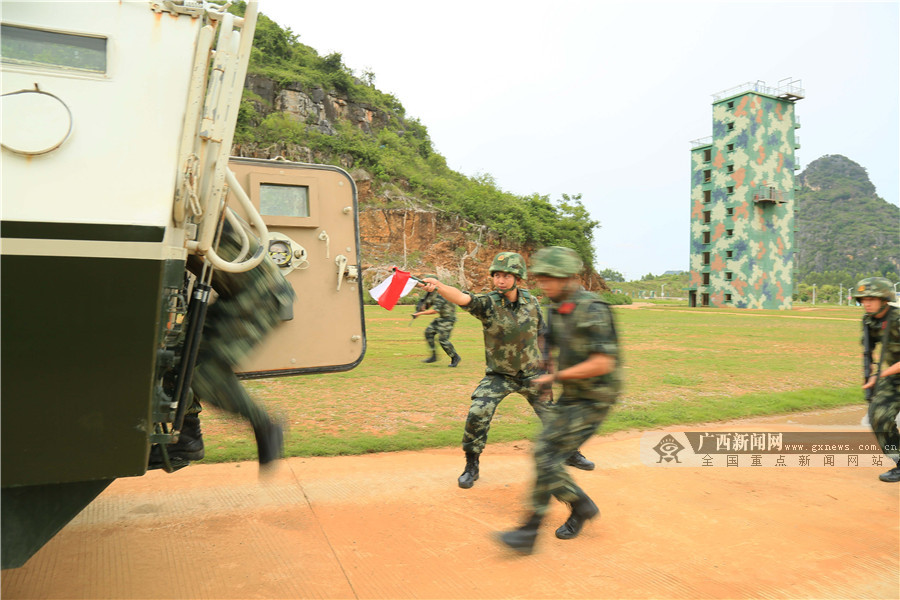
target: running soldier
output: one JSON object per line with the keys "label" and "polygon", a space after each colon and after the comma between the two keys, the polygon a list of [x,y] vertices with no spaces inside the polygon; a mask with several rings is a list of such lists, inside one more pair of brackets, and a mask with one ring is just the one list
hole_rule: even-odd
{"label": "running soldier", "polygon": [[[864,367],[869,366],[863,389],[871,392],[868,417],[872,429],[884,453],[896,462],[897,466],[879,476],[880,480],[886,482],[900,482],[900,458],[899,454],[900,436],[898,432],[897,417],[900,412],[900,309],[888,303],[897,300],[893,287],[889,280],[879,277],[862,279],[857,285],[853,294],[865,311],[862,321],[863,333]],[[875,364],[872,359],[876,343],[881,345],[879,361]]]}
{"label": "running soldier", "polygon": [[[461,359],[450,340],[450,336],[456,321],[456,305],[446,300],[433,291],[426,294],[424,301],[424,309],[413,313],[413,318],[425,315],[435,314],[439,315],[426,327],[424,334],[426,342],[432,354],[421,362],[428,363],[437,362],[435,340],[436,336],[442,349],[451,359],[449,367],[457,367]],[[436,275],[427,275],[424,277],[436,279]]]}
{"label": "running soldier", "polygon": [[[544,323],[540,305],[537,299],[519,286],[526,277],[525,260],[515,252],[500,252],[493,260],[490,269],[494,291],[476,295],[442,283],[434,278],[424,278],[426,292],[436,291],[445,299],[463,308],[482,322],[485,347],[486,373],[472,395],[462,445],[466,458],[466,466],[457,483],[461,488],[470,489],[479,477],[479,458],[486,444],[492,418],[500,402],[513,392],[523,395],[538,416],[542,418],[541,392],[531,385],[531,380],[543,371],[543,361],[538,339]],[[581,455],[576,446],[567,458],[567,464],[586,470],[594,469],[594,464]]]}
{"label": "running soldier", "polygon": [[[199,416],[202,401],[245,418],[250,422],[256,438],[259,465],[264,468],[283,456],[283,427],[251,398],[236,376],[234,369],[275,327],[289,316],[295,295],[294,290],[267,255],[258,266],[245,272],[233,273],[218,269],[212,275],[212,287],[219,297],[208,308],[191,386],[194,394],[194,403],[186,414],[178,442],[168,446],[169,458],[179,467],[203,458],[204,452]],[[226,219],[218,252],[225,260],[234,260],[241,251],[241,238]],[[162,455],[155,445],[151,450],[148,468],[162,468]],[[255,239],[250,235],[250,254],[256,251]],[[190,264],[191,270],[199,271],[198,264]]]}
{"label": "running soldier", "polygon": [[547,407],[542,429],[534,450],[537,475],[531,498],[531,513],[525,524],[518,529],[502,533],[498,537],[503,544],[523,554],[531,554],[538,532],[552,496],[570,505],[572,514],[556,531],[556,538],[571,539],[577,536],[586,522],[599,514],[599,510],[591,498],[576,484],[563,466],[569,456],[596,433],[618,396],[621,388],[619,348],[611,310],[598,296],[583,289],[577,276],[584,265],[575,250],[556,246],[539,250],[533,258],[532,271],[540,288],[553,302],[548,312],[548,327],[546,342],[550,351],[558,351],[557,366],[549,373],[534,378],[531,384],[538,387],[549,386],[556,382],[562,382],[563,392],[557,402]]}

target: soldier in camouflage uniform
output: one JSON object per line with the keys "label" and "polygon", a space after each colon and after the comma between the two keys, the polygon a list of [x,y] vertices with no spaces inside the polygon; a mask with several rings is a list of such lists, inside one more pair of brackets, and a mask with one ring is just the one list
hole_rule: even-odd
{"label": "soldier in camouflage uniform", "polygon": [[[169,447],[169,455],[176,463],[203,458],[203,448],[198,415],[200,409],[199,400],[246,418],[253,428],[257,443],[259,464],[265,467],[283,455],[283,433],[281,425],[269,416],[265,409],[252,399],[235,375],[234,368],[280,323],[289,316],[295,293],[268,255],[258,266],[246,272],[232,273],[217,269],[212,275],[212,286],[218,297],[208,308],[192,383],[194,406],[189,410],[178,442]],[[225,260],[236,260],[241,248],[241,239],[226,219],[217,253]],[[193,260],[189,266],[195,273],[199,271],[199,261]],[[254,238],[250,236],[250,254],[258,247]],[[151,453],[150,468],[159,467]]]}
{"label": "soldier in camouflage uniform", "polygon": [[583,289],[577,276],[583,264],[577,253],[569,248],[552,247],[539,250],[533,258],[532,270],[539,286],[553,303],[548,311],[548,330],[545,338],[549,349],[558,351],[556,370],[533,379],[534,386],[549,386],[556,382],[562,382],[563,393],[555,404],[548,406],[543,421],[543,428],[534,449],[537,474],[531,497],[532,512],[526,523],[518,529],[503,533],[498,537],[507,546],[523,554],[532,553],[539,526],[553,496],[571,506],[571,514],[564,524],[555,531],[559,539],[572,539],[579,534],[585,522],[599,515],[598,507],[573,480],[564,467],[565,459],[591,437],[599,428],[618,396],[621,388],[619,350],[612,314],[608,305],[597,296]]}
{"label": "soldier in camouflage uniform", "polygon": [[[474,392],[466,423],[462,446],[466,456],[466,466],[457,483],[460,487],[469,489],[479,477],[479,459],[486,443],[492,418],[500,402],[508,395],[515,392],[524,396],[540,419],[543,411],[540,392],[530,385],[531,380],[543,371],[543,362],[538,336],[543,329],[543,317],[538,300],[526,290],[517,287],[526,276],[525,262],[521,255],[511,252],[502,252],[495,257],[490,268],[494,291],[477,295],[443,284],[434,278],[424,278],[427,292],[437,291],[442,297],[463,308],[482,322],[485,347],[486,373]],[[595,466],[582,456],[576,446],[568,458],[571,463],[587,471]]]}
{"label": "soldier in camouflage uniform", "polygon": [[[413,318],[425,315],[434,314],[438,315],[426,328],[424,334],[426,342],[431,352],[430,356],[421,362],[427,363],[433,363],[437,361],[435,337],[443,350],[451,359],[450,367],[457,367],[461,359],[449,339],[456,320],[456,305],[446,300],[434,291],[426,294],[424,309],[413,313]],[[427,275],[424,277],[436,279],[436,275]]]}
{"label": "soldier in camouflage uniform", "polygon": [[[863,338],[864,352],[871,359],[876,344],[881,344],[879,362],[870,361],[874,372],[866,373],[868,377],[862,388],[866,390],[873,390],[868,412],[869,421],[883,452],[897,462],[897,466],[879,476],[880,480],[887,482],[900,482],[900,457],[898,451],[900,436],[898,432],[897,417],[900,412],[900,309],[890,304],[896,300],[892,284],[886,278],[874,277],[861,280],[856,287],[853,295],[862,305],[865,312],[862,320],[864,332]],[[868,338],[869,345],[864,344]]]}

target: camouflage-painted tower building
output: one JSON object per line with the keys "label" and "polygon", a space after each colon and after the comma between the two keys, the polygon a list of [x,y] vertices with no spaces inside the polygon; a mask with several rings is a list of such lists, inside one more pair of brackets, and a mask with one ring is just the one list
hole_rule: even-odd
{"label": "camouflage-painted tower building", "polygon": [[792,305],[794,255],[795,207],[794,203],[795,173],[799,166],[795,150],[800,147],[795,131],[800,126],[795,114],[795,102],[805,97],[800,81],[784,80],[772,89],[763,82],[748,83],[713,95],[713,136],[692,142],[690,278],[688,291],[691,306],[727,306],[763,309],[790,309]]}

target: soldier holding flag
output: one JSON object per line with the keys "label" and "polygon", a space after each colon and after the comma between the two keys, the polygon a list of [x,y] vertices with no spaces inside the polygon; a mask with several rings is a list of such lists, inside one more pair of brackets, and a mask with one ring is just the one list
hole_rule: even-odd
{"label": "soldier holding flag", "polygon": [[[519,286],[526,277],[525,260],[516,252],[500,252],[493,260],[490,269],[494,291],[482,294],[473,294],[442,283],[435,278],[424,278],[425,289],[429,292],[436,291],[443,298],[461,307],[482,322],[485,347],[486,373],[473,393],[462,444],[466,457],[465,470],[457,481],[461,488],[470,489],[479,477],[479,460],[486,443],[492,418],[498,405],[505,397],[514,392],[523,395],[540,418],[544,418],[540,391],[531,386],[531,381],[543,371],[544,363],[538,338],[545,324],[538,299]],[[594,469],[594,464],[583,457],[576,447],[567,459],[567,464],[586,470]]]}

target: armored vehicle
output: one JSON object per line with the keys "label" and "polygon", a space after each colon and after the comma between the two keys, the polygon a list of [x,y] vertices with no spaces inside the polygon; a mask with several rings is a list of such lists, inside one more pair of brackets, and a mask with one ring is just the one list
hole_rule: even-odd
{"label": "armored vehicle", "polygon": [[[270,255],[298,295],[284,322],[240,368],[243,377],[266,377],[351,369],[362,360],[366,344],[358,270],[359,256],[356,187],[345,171],[331,167],[229,157],[257,15],[256,2],[249,2],[242,17],[229,13],[222,4],[194,0],[3,3],[0,39],[2,59],[2,264],[2,380],[2,568],[19,567],[116,478],[145,474],[152,445],[177,441],[189,394],[185,390],[202,328],[203,301],[196,293],[201,283],[187,264],[201,261],[204,277],[215,270],[247,272]],[[217,240],[226,221],[240,232],[246,250],[237,259],[226,260],[217,253]]]}

